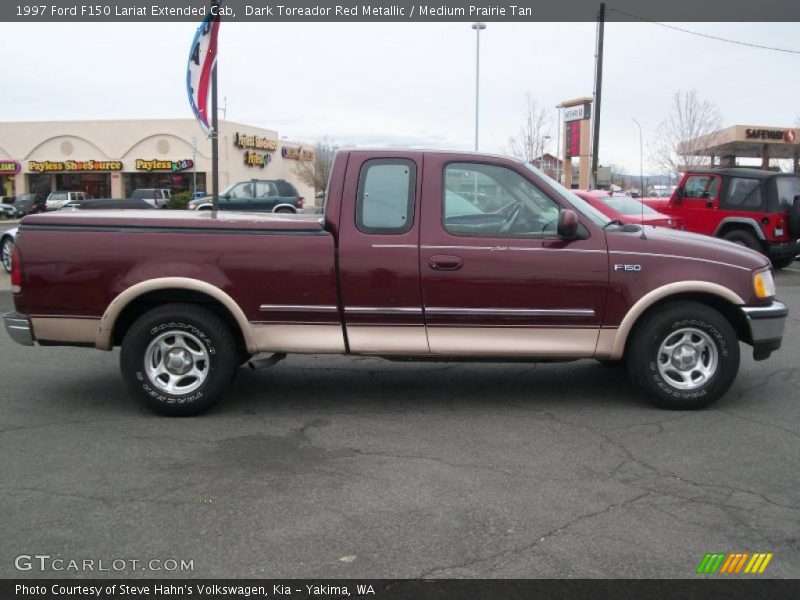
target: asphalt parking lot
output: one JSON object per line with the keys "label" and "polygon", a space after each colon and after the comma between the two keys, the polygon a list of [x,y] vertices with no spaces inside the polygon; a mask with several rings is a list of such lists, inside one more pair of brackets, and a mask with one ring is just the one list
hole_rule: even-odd
{"label": "asphalt parking lot", "polygon": [[[783,348],[767,362],[755,363],[745,350],[739,377],[728,395],[708,411],[689,413],[662,412],[638,400],[623,371],[586,361],[560,365],[484,364],[396,364],[380,360],[317,356],[291,357],[269,371],[242,370],[228,399],[211,414],[191,419],[164,419],[146,412],[127,395],[118,372],[118,353],[63,348],[23,348],[0,333],[0,508],[3,518],[0,552],[0,577],[50,577],[77,573],[14,569],[16,555],[45,554],[70,560],[193,560],[193,572],[136,571],[139,576],[257,577],[692,577],[705,552],[774,552],[766,577],[800,576],[800,465],[797,442],[800,437],[800,264],[776,275],[780,296],[792,309]],[[2,291],[0,309],[11,309],[10,293]],[[85,576],[112,576],[116,573],[85,572]]]}

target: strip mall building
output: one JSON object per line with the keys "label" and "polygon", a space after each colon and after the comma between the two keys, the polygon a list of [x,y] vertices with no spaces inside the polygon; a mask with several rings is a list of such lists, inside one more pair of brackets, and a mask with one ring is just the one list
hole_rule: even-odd
{"label": "strip mall building", "polygon": [[[57,122],[0,122],[0,194],[11,197],[27,192],[38,192],[45,195],[58,190],[83,191],[95,198],[128,198],[135,188],[168,188],[175,192],[194,189],[195,182],[198,191],[211,191],[211,144],[193,119],[168,120],[73,121]],[[226,121],[220,121],[220,190],[235,182],[250,179],[284,179],[293,183],[310,204],[315,190],[300,181],[296,174],[297,161],[313,161],[313,149],[297,143],[280,140],[277,131]]]}

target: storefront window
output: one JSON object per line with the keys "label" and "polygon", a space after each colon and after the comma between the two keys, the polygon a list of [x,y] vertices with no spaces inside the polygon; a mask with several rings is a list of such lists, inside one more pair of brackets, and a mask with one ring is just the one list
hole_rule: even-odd
{"label": "storefront window", "polygon": [[[123,173],[123,194],[125,198],[129,198],[134,190],[144,188],[162,188],[169,189],[172,195],[185,191],[193,192],[194,180],[194,174],[190,172],[186,173],[159,172],[151,173]],[[206,174],[198,172],[196,175],[197,187],[198,191],[206,191]]]}
{"label": "storefront window", "polygon": [[40,173],[36,174],[30,174],[26,175],[27,179],[27,190],[32,193],[40,194],[46,197],[52,191],[51,184],[51,180],[52,178],[50,174],[45,174]]}
{"label": "storefront window", "polygon": [[104,173],[83,173],[81,174],[60,174],[56,176],[56,189],[59,191],[83,191],[91,198],[111,198],[111,181],[110,174]]}

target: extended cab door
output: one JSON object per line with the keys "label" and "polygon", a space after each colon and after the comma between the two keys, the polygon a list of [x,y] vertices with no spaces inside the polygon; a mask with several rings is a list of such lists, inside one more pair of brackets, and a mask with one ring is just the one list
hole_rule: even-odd
{"label": "extended cab door", "polygon": [[423,317],[419,266],[420,202],[422,174],[422,153],[380,153],[351,151],[347,165],[339,221],[339,264],[341,299],[344,320],[350,351],[354,353],[423,355],[429,353]]}
{"label": "extended cab door", "polygon": [[594,355],[602,322],[608,282],[608,258],[604,232],[579,215],[586,238],[567,242],[558,238],[556,230],[559,209],[567,206],[563,198],[553,198],[556,192],[537,186],[535,175],[517,162],[501,158],[491,159],[428,152],[425,157],[420,263],[428,338],[431,354],[477,356],[526,356],[571,357]]}
{"label": "extended cab door", "polygon": [[719,222],[719,216],[721,179],[718,175],[704,174],[690,174],[686,176],[680,191],[680,198],[675,197],[679,202],[675,208],[675,214],[683,218],[686,230],[707,235],[713,235]]}

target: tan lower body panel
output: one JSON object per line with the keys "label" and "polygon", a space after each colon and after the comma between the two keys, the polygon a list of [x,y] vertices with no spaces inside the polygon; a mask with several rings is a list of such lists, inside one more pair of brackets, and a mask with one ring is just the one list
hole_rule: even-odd
{"label": "tan lower body panel", "polygon": [[566,358],[594,357],[600,330],[595,328],[536,328],[514,327],[440,327],[432,326],[427,329],[431,353],[435,355],[466,356],[520,356]]}
{"label": "tan lower body panel", "polygon": [[429,350],[425,327],[421,326],[360,326],[347,325],[347,331],[349,344],[351,352],[361,354],[410,355],[429,355]]}
{"label": "tan lower body panel", "polygon": [[604,328],[600,330],[598,340],[596,352],[596,357],[602,359],[618,359],[622,356],[621,352],[617,357],[614,352],[614,347],[618,332],[618,328]]}
{"label": "tan lower body panel", "polygon": [[251,331],[257,352],[332,353],[345,353],[344,337],[341,325],[334,324],[301,325],[293,324],[252,324]]}
{"label": "tan lower body panel", "polygon": [[96,344],[100,319],[96,318],[45,317],[32,317],[31,322],[35,339],[44,341],[83,344]]}

